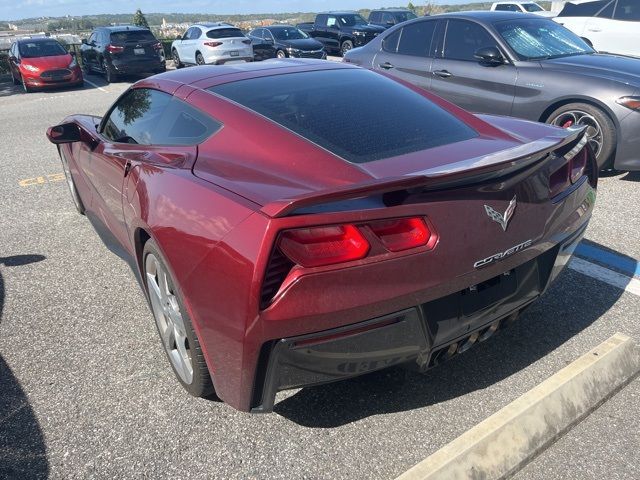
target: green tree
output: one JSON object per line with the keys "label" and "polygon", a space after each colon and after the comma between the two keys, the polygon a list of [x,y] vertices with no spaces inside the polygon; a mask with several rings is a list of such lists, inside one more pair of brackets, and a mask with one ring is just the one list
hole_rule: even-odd
{"label": "green tree", "polygon": [[140,27],[149,28],[148,22],[147,21],[144,15],[141,10],[142,9],[137,9],[137,10],[134,15],[133,20],[133,24]]}
{"label": "green tree", "polygon": [[407,6],[407,9],[415,13],[416,9],[415,5],[411,2],[409,2]]}

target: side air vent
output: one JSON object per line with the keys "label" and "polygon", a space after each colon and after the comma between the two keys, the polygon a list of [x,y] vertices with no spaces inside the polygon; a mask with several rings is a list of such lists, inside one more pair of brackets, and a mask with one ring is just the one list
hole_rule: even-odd
{"label": "side air vent", "polygon": [[264,280],[262,286],[260,300],[260,308],[263,309],[269,306],[269,305],[288,274],[295,264],[281,253],[277,247],[272,254],[267,267]]}

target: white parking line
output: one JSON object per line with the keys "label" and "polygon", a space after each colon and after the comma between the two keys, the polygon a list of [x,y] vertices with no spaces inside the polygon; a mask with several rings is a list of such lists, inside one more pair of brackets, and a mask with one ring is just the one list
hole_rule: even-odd
{"label": "white parking line", "polygon": [[569,265],[570,268],[578,272],[604,282],[610,285],[624,290],[635,295],[640,296],[640,280],[636,278],[626,276],[577,257],[573,257]]}
{"label": "white parking line", "polygon": [[88,81],[85,77],[84,81],[89,84],[101,91],[106,93],[110,93],[108,91],[94,83],[89,80]]}

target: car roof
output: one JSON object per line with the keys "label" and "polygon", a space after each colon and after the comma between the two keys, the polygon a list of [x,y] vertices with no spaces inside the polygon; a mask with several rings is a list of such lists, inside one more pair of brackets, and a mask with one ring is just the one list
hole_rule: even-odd
{"label": "car roof", "polygon": [[106,30],[111,32],[132,31],[151,31],[147,28],[131,25],[124,25],[122,26],[115,26],[99,27],[95,30]]}
{"label": "car roof", "polygon": [[[524,19],[551,20],[545,17],[539,15],[527,13],[500,11],[467,11],[463,12],[453,12],[434,15],[426,18],[456,18],[474,20],[478,22],[490,25],[496,22],[505,20]],[[421,19],[424,20],[424,16],[418,19],[410,20],[414,22]],[[532,2],[523,2],[527,4]]]}
{"label": "car roof", "polygon": [[255,27],[258,28],[272,29],[287,28],[296,28],[295,26],[288,24],[273,24],[275,25],[271,25],[262,27]]}
{"label": "car roof", "polygon": [[398,12],[411,12],[411,10],[404,8],[382,8],[380,9],[372,9],[371,12],[391,12],[389,13]]}
{"label": "car roof", "polygon": [[200,22],[192,25],[192,26],[203,27],[204,29],[208,29],[227,28],[231,27],[234,28],[239,28],[231,24],[224,22]]}
{"label": "car roof", "polygon": [[203,65],[196,68],[173,70],[136,82],[135,87],[145,88],[147,87],[156,88],[166,80],[175,87],[178,84],[194,86],[201,89],[206,89],[220,84],[253,78],[308,71],[347,69],[360,68],[346,63],[330,62],[325,60],[288,58],[286,59],[276,59],[259,62],[254,62],[220,65]]}
{"label": "car roof", "polygon": [[355,14],[359,13],[353,10],[337,10],[335,11],[330,11],[320,12],[323,14],[339,15],[348,14]]}

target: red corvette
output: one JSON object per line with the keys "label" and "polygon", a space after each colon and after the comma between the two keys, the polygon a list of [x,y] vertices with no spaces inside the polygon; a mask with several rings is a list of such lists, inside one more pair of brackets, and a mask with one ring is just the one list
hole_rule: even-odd
{"label": "red corvette", "polygon": [[404,363],[425,370],[483,340],[537,299],[565,265],[588,224],[594,204],[598,170],[583,130],[567,130],[510,118],[472,115],[418,88],[363,69],[332,62],[292,59],[252,64],[206,67],[169,72],[136,83],[117,100],[103,118],[75,114],[47,131],[50,141],[57,144],[72,196],[79,211],[85,212],[108,245],[131,263],[148,297],[166,353],[179,381],[194,396],[216,395],[240,411],[270,412],[278,390],[333,381]]}
{"label": "red corvette", "polygon": [[11,45],[9,61],[11,74],[14,84],[22,84],[24,91],[29,92],[36,89],[65,86],[80,86],[84,83],[82,72],[74,56],[67,52],[65,48],[55,39],[44,37],[18,40]]}

